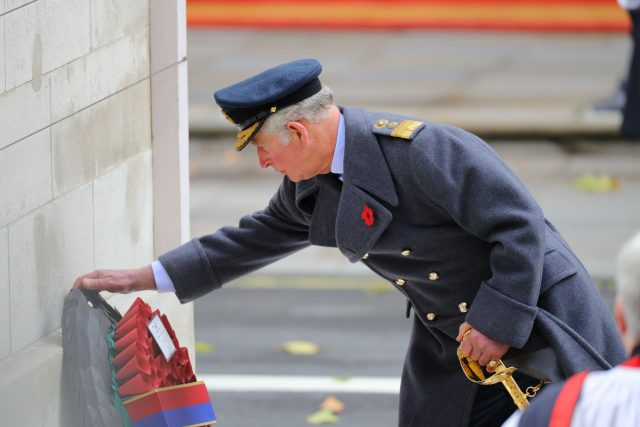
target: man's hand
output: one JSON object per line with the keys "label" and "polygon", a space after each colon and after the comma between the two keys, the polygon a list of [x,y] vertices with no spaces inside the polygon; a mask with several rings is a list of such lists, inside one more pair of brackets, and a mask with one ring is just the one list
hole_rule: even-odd
{"label": "man's hand", "polygon": [[[486,366],[487,372],[493,372],[494,368],[488,365],[491,360],[500,360],[510,347],[506,344],[500,343],[487,336],[475,329],[469,323],[465,322],[460,325],[459,332],[456,340],[461,343],[461,348],[462,352],[470,356],[471,359],[476,361],[482,366]],[[469,330],[468,334],[463,341],[463,336]]]}
{"label": "man's hand", "polygon": [[73,284],[73,288],[78,289],[82,288],[97,291],[107,291],[117,293],[127,293],[142,290],[152,290],[156,289],[156,285],[153,273],[150,265],[138,269],[124,270],[98,270],[78,277]]}

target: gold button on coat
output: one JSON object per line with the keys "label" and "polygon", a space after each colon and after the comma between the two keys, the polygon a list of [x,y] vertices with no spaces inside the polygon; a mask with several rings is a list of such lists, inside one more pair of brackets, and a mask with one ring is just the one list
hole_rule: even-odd
{"label": "gold button on coat", "polygon": [[437,316],[436,315],[435,313],[428,313],[426,316],[427,320],[431,321],[435,320]]}
{"label": "gold button on coat", "polygon": [[401,253],[401,255],[406,257],[411,255],[411,250],[409,249],[404,249]]}
{"label": "gold button on coat", "polygon": [[375,125],[376,128],[381,128],[385,126],[388,122],[388,120],[386,119],[381,119],[377,121]]}
{"label": "gold button on coat", "polygon": [[365,260],[369,258],[369,254],[367,253],[365,253],[362,257],[363,260]]}
{"label": "gold button on coat", "polygon": [[398,278],[400,279],[396,279],[395,283],[399,286],[401,286],[405,285],[406,281],[402,279]]}
{"label": "gold button on coat", "polygon": [[430,272],[428,275],[429,280],[434,281],[438,280],[440,277],[438,273],[436,272]]}
{"label": "gold button on coat", "polygon": [[392,129],[398,126],[398,123],[394,121],[393,121],[387,124],[388,129],[389,128]]}
{"label": "gold button on coat", "polygon": [[468,306],[467,302],[461,302],[458,306],[460,312],[464,313],[468,312]]}

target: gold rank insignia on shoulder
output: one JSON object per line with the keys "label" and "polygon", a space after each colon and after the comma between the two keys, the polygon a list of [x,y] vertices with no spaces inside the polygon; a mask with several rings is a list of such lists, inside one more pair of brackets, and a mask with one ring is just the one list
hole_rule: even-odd
{"label": "gold rank insignia on shoulder", "polygon": [[415,131],[419,128],[425,124],[419,121],[408,120],[404,120],[395,127],[391,134],[391,136],[397,137],[405,139],[410,139]]}
{"label": "gold rank insignia on shoulder", "polygon": [[424,122],[412,120],[404,120],[400,122],[384,119],[378,119],[373,126],[373,133],[383,135],[395,137],[407,140],[411,140],[417,133],[420,130],[425,126]]}

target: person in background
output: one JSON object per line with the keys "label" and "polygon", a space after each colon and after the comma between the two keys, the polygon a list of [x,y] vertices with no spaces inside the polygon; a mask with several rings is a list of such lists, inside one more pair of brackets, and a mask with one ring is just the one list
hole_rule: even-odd
{"label": "person in background", "polygon": [[632,46],[627,75],[621,82],[618,88],[612,97],[600,102],[596,103],[593,108],[597,111],[618,111],[622,113],[622,124],[620,130],[621,135],[629,138],[640,139],[640,0],[618,0],[619,5],[628,11],[631,21],[631,34]]}
{"label": "person in background", "polygon": [[633,45],[626,86],[626,102],[623,111],[623,119],[621,129],[621,135],[632,138],[640,139],[640,0],[618,0],[619,4],[629,11],[632,23],[632,28],[631,35]]}
{"label": "person in background", "polygon": [[630,358],[619,366],[607,371],[593,372],[584,371],[573,376],[566,381],[550,385],[532,403],[525,411],[516,413],[504,423],[502,427],[541,427],[545,426],[562,427],[576,426],[587,427],[629,427],[640,426],[640,233],[638,233],[620,250],[617,262],[617,292],[614,309],[615,319],[624,344]]}

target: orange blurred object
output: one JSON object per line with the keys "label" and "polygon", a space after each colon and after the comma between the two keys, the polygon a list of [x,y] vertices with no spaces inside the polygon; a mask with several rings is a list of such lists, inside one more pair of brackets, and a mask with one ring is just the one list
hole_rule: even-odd
{"label": "orange blurred object", "polygon": [[456,1],[438,0],[326,0],[322,1],[304,0],[187,0],[187,24],[191,27],[303,28],[346,29],[449,29],[494,30],[559,31],[589,31],[628,32],[630,27],[628,16],[617,4],[615,0],[460,0]]}

